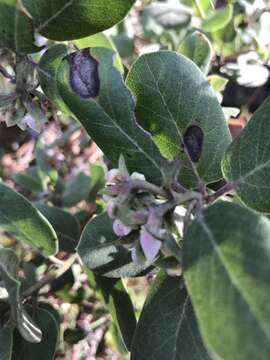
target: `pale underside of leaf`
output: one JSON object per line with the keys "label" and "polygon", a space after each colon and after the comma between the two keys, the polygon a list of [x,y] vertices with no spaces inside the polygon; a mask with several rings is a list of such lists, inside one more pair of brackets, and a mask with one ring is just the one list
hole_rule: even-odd
{"label": "pale underside of leaf", "polygon": [[34,343],[40,342],[42,334],[40,330],[33,322],[29,316],[24,309],[20,297],[20,290],[21,284],[18,280],[19,260],[13,251],[9,249],[0,249],[0,273],[1,277],[4,282],[9,295],[9,301],[11,309],[11,315],[20,333],[25,339],[27,341]]}

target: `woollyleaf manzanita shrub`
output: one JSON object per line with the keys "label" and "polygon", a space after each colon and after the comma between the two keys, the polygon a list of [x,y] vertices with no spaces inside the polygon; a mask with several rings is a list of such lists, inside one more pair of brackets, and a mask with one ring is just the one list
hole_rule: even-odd
{"label": "woollyleaf manzanita shrub", "polygon": [[[61,266],[47,273],[39,282],[20,276],[20,251],[0,247],[0,359],[28,358],[53,359],[60,340],[60,319],[54,308],[41,302],[38,295],[43,286],[51,284],[51,291],[67,298],[59,283],[70,289],[75,281],[71,269],[78,256],[90,284],[107,305],[124,344],[134,360],[155,359],[182,359],[267,360],[270,352],[270,309],[269,305],[270,245],[270,200],[268,183],[270,162],[268,122],[269,98],[257,110],[240,136],[232,141],[222,108],[206,76],[211,62],[212,50],[208,37],[200,32],[189,34],[180,45],[177,52],[165,50],[143,55],[134,62],[124,77],[119,55],[104,34],[94,39],[75,40],[76,49],[70,44],[52,44],[36,65],[43,94],[37,93],[21,76],[34,61],[21,55],[38,50],[33,43],[34,29],[51,40],[70,40],[97,33],[120,21],[135,1],[34,1],[22,0],[22,6],[13,1],[2,0],[0,7],[24,32],[10,36],[10,23],[1,21],[0,46],[16,52],[18,57],[15,93],[1,100],[13,105],[14,97],[27,108],[36,95],[42,105],[44,94],[55,108],[70,116],[74,116],[104,153],[108,167],[106,182],[102,168],[95,167],[90,177],[82,173],[63,184],[61,177],[47,162],[45,146],[37,142],[35,153],[36,163],[25,172],[14,177],[15,183],[33,192],[39,202],[33,203],[6,185],[0,183],[0,230],[27,246],[33,247],[45,263],[58,260],[53,257],[59,251],[67,255]],[[155,278],[137,322],[131,299],[121,278],[142,276],[151,273]],[[232,21],[233,5],[207,12],[205,5],[196,2],[202,16],[201,27],[215,36]],[[66,210],[83,201],[94,201],[98,192],[103,198],[103,209],[85,225],[80,214],[73,215]],[[52,201],[42,201],[52,187],[59,193],[50,195]],[[185,23],[187,27],[191,15],[186,12]],[[66,209],[54,207],[56,200]],[[80,302],[75,296],[70,302]]]}
{"label": "woollyleaf manzanita shrub", "polygon": [[[258,354],[263,359],[270,349],[267,339],[269,320],[264,310],[262,319],[260,314],[267,302],[268,286],[264,279],[269,270],[268,237],[269,219],[241,205],[232,204],[232,199],[212,204],[219,197],[230,191],[234,190],[246,204],[261,212],[267,212],[267,196],[255,196],[267,191],[265,172],[268,164],[267,149],[260,136],[250,139],[249,128],[259,130],[267,113],[267,102],[258,110],[241,136],[230,145],[231,139],[221,108],[204,76],[192,62],[174,52],[162,52],[142,56],[132,67],[125,83],[120,72],[114,67],[112,51],[99,48],[82,50],[62,58],[62,63],[57,70],[56,84],[59,95],[70,111],[74,113],[114,166],[120,157],[119,169],[110,170],[104,196],[108,206],[108,215],[100,215],[88,224],[78,247],[78,251],[86,265],[106,276],[131,276],[131,263],[142,271],[151,265],[165,268],[171,274],[183,273],[188,294],[184,305],[177,305],[181,298],[180,283],[178,289],[179,300],[174,303],[170,297],[162,306],[161,299],[166,299],[166,291],[158,287],[154,296],[160,296],[160,312],[179,311],[178,326],[181,321],[181,306],[193,306],[198,323],[193,320],[199,336],[199,328],[204,342],[210,358],[232,359],[240,350],[239,358],[251,358]],[[172,326],[171,320],[164,324],[157,321],[157,315],[153,314],[154,326],[149,319],[145,320],[144,311],[148,312],[148,300],[141,316],[132,347],[132,358],[149,358],[148,345],[142,346],[139,339],[149,336],[149,345],[153,336],[160,336],[158,350],[152,350],[157,359],[178,356],[196,358],[198,350],[190,348],[186,356],[182,337],[166,331],[166,326]],[[215,193],[208,189],[206,185],[222,178],[222,169],[229,182]],[[184,205],[186,212],[183,229],[176,231],[177,208]],[[251,192],[249,201],[247,186],[253,186],[256,193]],[[174,350],[167,349],[166,343],[172,341]],[[158,331],[160,327],[164,328],[165,335]],[[258,343],[251,340],[258,336]],[[247,341],[249,346],[242,349]],[[224,329],[217,333],[217,328]]]}

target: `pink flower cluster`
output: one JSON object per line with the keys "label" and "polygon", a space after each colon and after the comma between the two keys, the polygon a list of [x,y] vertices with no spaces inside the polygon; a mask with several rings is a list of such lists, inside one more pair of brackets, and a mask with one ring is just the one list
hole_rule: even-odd
{"label": "pink flower cluster", "polygon": [[[132,234],[137,234],[132,242],[128,246],[131,250],[131,254],[132,258],[135,263],[141,263],[146,260],[152,262],[157,258],[163,242],[151,233],[151,229],[155,221],[153,221],[153,211],[145,204],[134,209],[134,203],[134,198],[136,195],[132,194],[132,187],[131,185],[133,180],[145,180],[144,175],[137,173],[132,173],[130,176],[127,172],[113,169],[108,172],[107,178],[106,191],[104,198],[107,203],[107,213],[110,218],[114,219],[113,226],[113,230],[116,235],[120,237],[127,237]],[[125,222],[125,214],[121,216],[121,208],[126,207],[133,209],[126,211],[131,213],[131,216],[126,216],[127,220]]]}

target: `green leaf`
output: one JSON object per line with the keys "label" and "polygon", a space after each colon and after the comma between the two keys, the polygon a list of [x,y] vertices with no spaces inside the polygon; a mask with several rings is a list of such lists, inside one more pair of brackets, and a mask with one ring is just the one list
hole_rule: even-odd
{"label": "green leaf", "polygon": [[99,165],[92,165],[90,170],[91,180],[91,187],[89,195],[89,201],[91,202],[95,202],[98,192],[104,188],[105,184],[105,176],[103,167]]}
{"label": "green leaf", "polygon": [[85,333],[81,328],[77,328],[71,329],[73,328],[66,328],[64,332],[64,341],[70,344],[77,344],[77,343],[85,338]]}
{"label": "green leaf", "polygon": [[41,212],[50,223],[53,227],[58,237],[59,241],[59,251],[74,251],[79,239],[80,233],[80,225],[76,217],[67,212],[60,208],[45,205],[45,204],[36,203],[35,205],[37,209]]}
{"label": "green leaf", "polygon": [[58,248],[58,242],[57,237],[52,227],[48,222],[27,199],[12,189],[0,182],[0,229],[1,229],[13,235],[18,240],[29,244],[41,250],[44,254],[49,256],[55,254]]}
{"label": "green leaf", "polygon": [[196,360],[200,359],[211,360],[202,342],[193,310],[189,297],[183,283],[182,278],[176,277],[170,277],[163,271],[161,271],[153,284],[142,311],[135,334],[131,354],[131,360],[146,360],[150,359],[161,360],[183,360]]}
{"label": "green leaf", "polygon": [[205,17],[205,13],[209,12],[209,11],[214,9],[214,5],[212,1],[206,0],[183,0],[183,3],[187,5],[192,6],[195,16],[200,16],[198,17],[204,18]]}
{"label": "green leaf", "polygon": [[33,24],[30,18],[28,18],[20,9],[17,0],[0,0],[0,48],[6,48],[20,54],[26,54],[36,52],[41,49],[34,45],[34,35]]}
{"label": "green leaf", "polygon": [[89,199],[88,198],[91,187],[91,178],[81,171],[77,176],[71,179],[66,185],[65,192],[64,190],[63,197],[63,205],[66,207],[71,207],[76,205],[83,200]]}
{"label": "green leaf", "polygon": [[76,39],[95,34],[111,27],[123,19],[134,3],[134,0],[56,0],[22,0],[23,4],[32,17],[37,31],[47,38],[60,41]]}
{"label": "green leaf", "polygon": [[55,104],[56,104],[59,109],[65,113],[70,113],[63,101],[58,91],[56,83],[57,71],[64,57],[67,56],[67,49],[66,45],[61,44],[57,44],[50,47],[43,55],[39,63],[38,71],[40,83],[43,91],[49,100]]}
{"label": "green leaf", "polygon": [[[59,313],[56,309],[55,307],[54,307],[50,304],[46,302],[39,302],[38,304],[38,308],[45,310],[50,313],[55,320],[55,321],[58,326],[58,332],[59,332],[60,326],[62,322],[62,319]],[[59,335],[61,334],[57,334]]]}
{"label": "green leaf", "polygon": [[235,28],[234,16],[227,25],[223,28],[215,32],[211,32],[212,43],[218,55],[227,56],[229,56],[233,54],[238,51],[237,40],[237,36],[238,34]]}
{"label": "green leaf", "polygon": [[[222,177],[220,163],[224,153],[231,140],[228,128],[221,108],[215,96],[206,79],[196,65],[185,57],[172,52],[164,51],[141,56],[132,67],[127,78],[127,84],[133,92],[136,98],[136,112],[139,123],[150,132],[164,155],[171,160],[176,157],[181,157],[183,161],[180,178],[183,183],[190,185],[196,185],[199,177],[207,183],[215,182]],[[198,145],[202,145],[196,155],[196,138],[190,139],[196,156],[192,156],[192,147],[190,153],[184,150],[183,144],[185,135],[193,128],[201,131],[203,136]]]}
{"label": "green leaf", "polygon": [[191,60],[200,68],[203,73],[207,74],[209,69],[210,63],[213,55],[212,50],[211,44],[207,37],[203,33],[196,31],[186,37],[180,45],[178,49],[179,53],[187,57]]}
{"label": "green leaf", "polygon": [[225,78],[219,75],[213,74],[214,75],[209,75],[207,78],[208,81],[215,92],[219,92],[223,90],[228,82],[228,79]]}
{"label": "green leaf", "polygon": [[31,344],[22,339],[20,335],[16,331],[14,334],[14,344],[12,360],[53,360],[55,353],[59,335],[59,327],[56,320],[54,315],[47,309],[39,308],[32,308],[28,305],[28,312],[31,312],[35,321],[40,327],[43,335],[42,340],[39,344]]}
{"label": "green leaf", "polygon": [[[114,54],[111,50],[103,48],[94,48],[90,50],[85,49],[75,53],[65,60],[59,70],[58,79],[58,88],[61,95],[66,104],[77,117],[90,135],[114,166],[117,166],[120,154],[123,153],[127,166],[130,171],[139,171],[145,174],[153,183],[160,183],[162,178],[165,176],[163,169],[166,161],[162,156],[150,137],[150,135],[137,125],[134,114],[135,103],[131,93],[124,83],[121,74],[115,67],[113,63],[113,58]],[[76,62],[84,63],[85,72],[76,71]]]}
{"label": "green leaf", "polygon": [[149,267],[149,263],[142,267],[132,262],[130,251],[126,250],[120,243],[120,238],[113,233],[112,227],[113,221],[107,216],[107,212],[102,214],[97,216],[86,225],[81,236],[77,251],[85,265],[96,273],[100,275],[112,278],[126,277],[130,277],[138,275],[144,271]]}
{"label": "green leaf", "polygon": [[0,329],[0,359],[3,360],[11,360],[12,349],[13,341],[12,332],[10,328],[8,327],[4,327]]}
{"label": "green leaf", "polygon": [[57,170],[56,170],[50,165],[48,161],[46,152],[45,147],[40,141],[38,141],[35,148],[35,154],[37,165],[40,171],[43,176],[46,176],[51,179],[54,183],[57,182],[58,176]]}
{"label": "green leaf", "polygon": [[33,192],[40,192],[44,190],[42,181],[37,167],[35,166],[31,166],[26,169],[26,171],[14,174],[13,179],[16,183],[18,185]]}
{"label": "green leaf", "polygon": [[133,305],[129,296],[125,288],[121,279],[112,279],[106,278],[99,276],[95,276],[96,283],[100,287],[105,303],[106,303],[114,321],[122,337],[127,349],[130,350],[133,338],[137,323],[134,312]]}
{"label": "green leaf", "polygon": [[211,13],[203,20],[202,25],[202,29],[205,31],[210,32],[214,32],[219,30],[223,28],[229,23],[232,18],[233,14],[233,6],[230,4],[228,5]]}
{"label": "green leaf", "polygon": [[193,221],[184,240],[184,275],[187,286],[198,320],[203,339],[218,359],[229,360],[235,359],[240,360],[268,359],[270,351],[270,307],[269,303],[270,291],[270,221],[264,216],[235,204],[227,202],[219,202],[208,208]]}
{"label": "green leaf", "polygon": [[228,149],[223,160],[223,172],[227,179],[235,184],[237,194],[244,203],[250,207],[258,211],[268,213],[270,212],[270,188],[269,184],[270,170],[270,144],[269,140],[270,124],[268,120],[270,109],[270,98],[269,96],[254,114],[240,135],[236,138]]}
{"label": "green leaf", "polygon": [[10,304],[11,310],[11,315],[12,319],[16,325],[22,337],[27,341],[33,343],[37,343],[41,341],[41,330],[34,324],[32,320],[24,309],[20,297],[20,288],[21,284],[18,279],[19,265],[19,260],[14,252],[10,249],[0,248],[0,276],[3,282],[8,293],[8,299]]}
{"label": "green leaf", "polygon": [[60,137],[55,140],[52,144],[48,145],[48,148],[54,148],[55,146],[62,147],[66,146],[72,135],[81,128],[81,125],[79,123],[75,122],[75,123],[70,125],[63,133]]}
{"label": "green leaf", "polygon": [[80,49],[86,48],[101,47],[107,48],[113,50],[115,53],[115,65],[122,74],[124,73],[124,69],[121,58],[120,57],[116,47],[110,37],[104,33],[101,32],[91,36],[73,41],[74,44]]}

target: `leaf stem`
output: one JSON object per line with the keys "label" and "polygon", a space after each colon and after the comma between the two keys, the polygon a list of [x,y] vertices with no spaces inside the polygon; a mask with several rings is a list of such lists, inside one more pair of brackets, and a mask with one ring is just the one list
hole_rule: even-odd
{"label": "leaf stem", "polygon": [[198,11],[201,18],[204,19],[205,19],[206,16],[203,8],[200,2],[200,0],[194,0],[195,5]]}
{"label": "leaf stem", "polygon": [[219,189],[214,193],[205,197],[205,201],[208,203],[212,203],[221,197],[232,191],[235,187],[235,183],[229,182],[224,185],[224,186]]}
{"label": "leaf stem", "polygon": [[143,180],[132,180],[131,185],[131,190],[144,190],[149,192],[155,195],[166,198],[168,197],[168,192],[165,190],[155,185]]}
{"label": "leaf stem", "polygon": [[47,274],[36,284],[32,286],[25,290],[22,294],[22,298],[26,298],[35,294],[42,288],[61,276],[73,265],[77,258],[77,254],[75,254],[72,256],[67,260],[63,263],[62,267]]}

